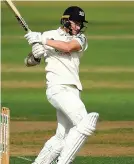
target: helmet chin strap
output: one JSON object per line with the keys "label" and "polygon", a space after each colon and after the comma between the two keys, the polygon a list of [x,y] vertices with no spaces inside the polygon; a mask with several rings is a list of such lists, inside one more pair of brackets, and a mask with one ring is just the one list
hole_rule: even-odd
{"label": "helmet chin strap", "polygon": [[[71,28],[67,28],[69,29],[69,34],[72,35],[74,35],[72,33],[72,29]],[[82,33],[81,29],[79,30],[77,30],[77,34],[75,35]]]}
{"label": "helmet chin strap", "polygon": [[71,24],[69,20],[68,18],[68,20],[64,21],[66,20],[62,20],[62,24],[65,28],[69,30],[68,32],[71,36],[72,34]]}
{"label": "helmet chin strap", "polygon": [[64,26],[64,28],[65,28],[69,31],[65,31],[71,35],[74,35],[72,33],[72,29],[70,28],[68,28]]}
{"label": "helmet chin strap", "polygon": [[72,33],[72,29],[71,28],[67,28],[69,29],[69,34],[72,35],[74,35]]}
{"label": "helmet chin strap", "polygon": [[[72,29],[71,28],[67,28],[69,29],[69,34],[72,35],[74,35],[72,33]],[[81,30],[78,30],[76,35],[82,32],[81,31]]]}

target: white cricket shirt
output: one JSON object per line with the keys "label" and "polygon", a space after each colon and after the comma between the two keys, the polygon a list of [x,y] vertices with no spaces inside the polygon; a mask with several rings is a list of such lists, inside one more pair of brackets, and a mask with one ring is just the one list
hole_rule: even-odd
{"label": "white cricket shirt", "polygon": [[69,85],[74,85],[80,90],[82,90],[82,86],[79,77],[79,70],[80,58],[82,54],[87,48],[88,47],[87,40],[84,34],[79,34],[76,36],[72,36],[64,31],[60,28],[56,29],[58,30],[53,30],[44,32],[42,35],[42,37],[43,37],[54,40],[58,40],[67,42],[71,40],[75,39],[78,41],[82,48],[81,49],[79,52],[71,52],[69,56],[67,53],[59,51],[49,46],[46,46],[45,44],[45,49],[46,51],[44,55],[46,64],[45,71],[46,69],[46,83],[48,87],[50,87],[54,85],[58,85],[62,84]]}

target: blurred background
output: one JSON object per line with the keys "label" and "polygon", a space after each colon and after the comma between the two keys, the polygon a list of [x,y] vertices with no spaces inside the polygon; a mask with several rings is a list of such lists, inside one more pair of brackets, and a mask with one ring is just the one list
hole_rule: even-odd
{"label": "blurred background", "polygon": [[[69,6],[76,5],[81,7],[86,12],[86,18],[89,22],[88,27],[85,33],[88,39],[89,48],[81,59],[80,76],[83,86],[82,99],[88,111],[88,112],[95,111],[100,113],[100,123],[99,130],[103,129],[107,125],[114,128],[120,128],[113,131],[102,132],[98,131],[97,136],[101,137],[100,141],[93,140],[95,145],[101,144],[106,145],[112,144],[118,146],[122,144],[122,154],[116,154],[122,156],[126,155],[130,156],[134,156],[134,84],[134,2],[120,1],[116,2],[112,1],[108,2],[103,1],[99,2],[97,1],[93,2],[83,1],[74,2],[68,1],[64,2],[34,1],[25,1],[19,2],[15,1],[14,3],[28,24],[30,29],[34,31],[38,31],[42,32],[48,30],[57,29],[60,25],[60,19],[65,9]],[[45,121],[56,122],[55,109],[47,102],[45,92],[46,87],[45,82],[45,73],[44,69],[45,65],[43,59],[40,66],[28,68],[24,65],[24,59],[31,50],[31,49],[24,37],[25,33],[21,26],[19,25],[12,12],[2,1],[1,4],[1,83],[1,98],[2,106],[8,106],[11,110],[11,120],[14,124],[18,121]],[[17,146],[25,143],[19,139],[18,145],[16,143],[15,136],[19,137],[18,132],[13,132],[12,145],[18,147]],[[110,134],[114,136],[109,141],[109,137],[103,140],[102,134]],[[134,162],[130,157],[126,163]],[[115,136],[119,132],[120,136],[117,140]],[[124,135],[127,138],[119,138]],[[122,163],[126,160],[121,158]],[[98,152],[103,152],[100,148]],[[107,156],[111,154],[103,153]],[[28,135],[32,137],[33,133]],[[107,163],[111,161],[108,159]],[[124,151],[128,152],[123,154]]]}
{"label": "blurred background", "polygon": [[[71,5],[77,5],[84,9],[86,13],[86,18],[89,22],[87,31],[85,33],[88,39],[89,47],[81,60],[80,75],[84,90],[82,98],[86,105],[88,110],[97,111],[102,114],[101,119],[104,120],[115,120],[120,119],[122,120],[133,119],[134,96],[133,92],[134,88],[134,16],[134,2],[58,2],[51,3],[49,2],[38,2],[34,1],[32,2],[15,2],[16,5],[29,26],[34,31],[41,31],[41,32],[52,29],[57,29],[60,25],[60,20],[63,13],[66,8]],[[12,13],[2,1],[1,16],[1,43],[2,85],[2,106],[9,106],[12,110],[12,119],[15,120],[19,117],[19,119],[42,119],[42,120],[50,118],[55,120],[55,114],[48,102],[46,102],[45,91],[45,82],[44,61],[42,60],[41,66],[30,68],[25,67],[24,63],[24,59],[31,50],[31,49],[24,37],[25,32],[19,24]],[[47,107],[51,110],[46,110]],[[115,113],[115,109],[117,113]]]}

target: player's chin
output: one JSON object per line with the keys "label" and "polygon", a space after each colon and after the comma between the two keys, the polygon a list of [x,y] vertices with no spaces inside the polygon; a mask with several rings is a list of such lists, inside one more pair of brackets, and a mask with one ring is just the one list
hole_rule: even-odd
{"label": "player's chin", "polygon": [[73,35],[77,35],[79,32],[80,31],[73,30],[72,33]]}

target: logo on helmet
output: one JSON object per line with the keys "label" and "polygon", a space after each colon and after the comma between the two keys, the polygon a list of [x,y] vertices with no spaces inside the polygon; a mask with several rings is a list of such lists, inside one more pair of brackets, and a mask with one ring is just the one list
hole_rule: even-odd
{"label": "logo on helmet", "polygon": [[79,15],[84,16],[85,15],[83,11],[79,11]]}

